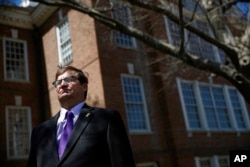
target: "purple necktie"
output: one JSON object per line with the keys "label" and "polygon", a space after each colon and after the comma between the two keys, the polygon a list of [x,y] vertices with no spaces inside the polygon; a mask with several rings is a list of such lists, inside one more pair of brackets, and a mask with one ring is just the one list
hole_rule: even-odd
{"label": "purple necktie", "polygon": [[67,121],[65,126],[61,135],[61,138],[59,142],[58,149],[58,153],[60,159],[61,157],[62,156],[65,149],[70,135],[73,128],[73,120],[74,114],[70,111],[69,110],[66,114],[66,119]]}

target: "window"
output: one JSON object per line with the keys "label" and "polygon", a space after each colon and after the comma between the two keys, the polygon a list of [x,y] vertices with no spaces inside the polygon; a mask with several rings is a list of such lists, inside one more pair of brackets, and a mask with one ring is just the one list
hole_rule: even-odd
{"label": "window", "polygon": [[235,88],[226,86],[201,83],[197,81],[194,82],[177,79],[179,91],[180,95],[186,123],[188,130],[194,130],[223,131],[230,131],[234,130],[239,131],[243,131],[250,130],[249,118],[245,103],[241,95]]}
{"label": "window", "polygon": [[202,167],[212,167],[212,164],[210,159],[208,158],[203,158],[199,160],[199,166]]}
{"label": "window", "polygon": [[241,107],[241,102],[239,98],[237,93],[239,93],[234,89],[230,89],[229,92],[230,99],[232,102],[232,109],[235,116],[235,118],[237,126],[238,127],[241,129],[243,129],[247,128],[246,122],[244,120],[244,111]]}
{"label": "window", "polygon": [[146,163],[142,163],[136,164],[136,167],[158,167],[158,164],[155,162],[148,162]]}
{"label": "window", "polygon": [[183,6],[185,9],[191,12],[195,12],[194,11],[199,14],[203,13],[202,12],[202,9],[200,5],[201,2],[200,1],[186,0],[182,0]]}
{"label": "window", "polygon": [[[116,2],[115,4],[114,2],[114,9],[113,15],[114,19],[115,19],[126,25],[132,25],[131,18],[131,12],[129,7],[125,6],[122,5]],[[136,48],[136,45],[135,38],[126,34],[122,33],[119,31],[115,31],[115,40],[116,44],[120,46],[132,48]]]}
{"label": "window", "polygon": [[5,80],[18,81],[27,81],[29,80],[28,71],[27,50],[27,45],[26,41],[15,39],[8,38],[4,38],[3,40],[4,56],[4,70]]}
{"label": "window", "polygon": [[7,140],[7,153],[8,159],[19,159],[26,158],[28,157],[29,149],[29,142],[31,131],[31,123],[30,108],[28,107],[7,106],[6,106],[6,128],[7,136],[6,134]]}
{"label": "window", "polygon": [[226,156],[222,156],[218,157],[218,159],[219,167],[229,167],[229,158]]}
{"label": "window", "polygon": [[232,128],[232,126],[229,119],[229,114],[227,114],[227,110],[226,101],[224,97],[223,90],[223,88],[221,87],[216,87],[214,86],[210,87],[206,85],[199,85],[200,94],[203,106],[204,112],[205,112],[205,116],[207,119],[207,123],[209,128],[214,129],[228,129]]}
{"label": "window", "polygon": [[[208,59],[212,61],[219,62],[225,61],[224,60],[217,48],[212,45],[196,35],[186,30],[185,33],[185,44],[187,51],[191,52],[190,53],[200,57]],[[177,24],[170,20],[165,17],[166,28],[168,35],[168,39],[170,43],[176,46],[180,46],[180,28]],[[203,31],[205,31],[206,34],[212,34],[211,31],[210,32],[208,26],[205,22],[197,21],[192,23],[195,25],[194,26]]]}
{"label": "window", "polygon": [[229,167],[229,157],[227,156],[218,156],[216,155],[212,157],[195,157],[195,161],[196,167]]}
{"label": "window", "polygon": [[67,18],[65,18],[58,24],[57,29],[58,48],[59,52],[59,65],[61,65],[63,66],[68,64],[72,62],[73,59],[72,54],[72,47],[71,43],[70,30],[69,23]]}
{"label": "window", "polygon": [[121,76],[123,90],[123,94],[125,102],[129,129],[130,132],[142,132],[149,131],[149,124],[147,112],[146,104],[143,91],[143,87],[142,83],[141,78],[135,76],[125,75],[125,74]]}

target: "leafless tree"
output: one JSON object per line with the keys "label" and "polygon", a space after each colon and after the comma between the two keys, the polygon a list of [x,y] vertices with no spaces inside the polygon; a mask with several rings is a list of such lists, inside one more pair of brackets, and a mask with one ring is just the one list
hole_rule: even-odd
{"label": "leafless tree", "polygon": [[[231,82],[242,94],[248,103],[250,103],[250,28],[249,20],[243,17],[241,13],[236,10],[235,4],[240,1],[243,2],[248,2],[248,0],[188,0],[193,2],[193,7],[190,12],[189,10],[190,16],[187,20],[186,16],[185,3],[189,1],[185,0],[108,0],[110,1],[93,0],[89,4],[90,0],[33,0],[46,5],[66,7],[76,10],[88,15],[97,21],[111,28],[132,36],[148,45],[156,50],[161,52],[165,55],[171,56],[188,65],[214,75],[220,76]],[[179,26],[180,32],[180,40],[179,45],[175,45],[168,42],[168,40],[163,40],[148,31],[145,31],[139,28],[136,24],[130,25],[124,24],[111,15],[110,13],[115,10],[115,3],[121,3],[135,11],[141,11],[132,13],[137,14],[140,18],[145,17],[149,14],[157,16],[165,17]],[[211,44],[220,50],[225,55],[225,61],[214,61],[208,57],[204,57],[191,53],[186,46],[187,36],[184,35],[185,31],[191,32],[203,40]],[[213,35],[207,33],[192,23],[197,20],[201,20],[210,26]],[[138,18],[137,16],[133,16],[134,18]],[[141,12],[145,15],[140,15]]]}

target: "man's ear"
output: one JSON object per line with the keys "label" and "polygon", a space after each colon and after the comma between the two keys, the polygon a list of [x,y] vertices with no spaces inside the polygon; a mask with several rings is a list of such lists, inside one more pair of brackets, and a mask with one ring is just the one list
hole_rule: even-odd
{"label": "man's ear", "polygon": [[88,84],[87,83],[83,83],[82,86],[83,90],[86,91],[88,90]]}

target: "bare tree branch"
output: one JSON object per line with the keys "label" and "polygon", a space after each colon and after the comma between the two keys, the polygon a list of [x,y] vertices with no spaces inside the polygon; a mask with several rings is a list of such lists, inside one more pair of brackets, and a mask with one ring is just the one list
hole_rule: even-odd
{"label": "bare tree branch", "polygon": [[[112,3],[106,3],[107,6],[103,6],[102,1],[96,0],[92,6],[90,6],[83,0],[34,0],[37,2],[51,6],[65,7],[73,9],[88,15],[97,21],[110,28],[132,36],[166,55],[174,57],[191,66],[209,73],[213,73],[228,80],[238,88],[248,102],[250,102],[250,34],[249,21],[247,24],[246,30],[234,37],[233,28],[226,23],[234,19],[231,15],[224,17],[227,12],[232,9],[235,10],[236,0],[230,0],[225,3],[221,3],[225,1],[211,0],[196,0],[195,6],[191,14],[191,18],[188,22],[185,17],[183,3],[182,5],[181,0],[177,3],[170,2],[170,0],[119,0],[114,2],[121,2],[132,8],[140,10],[147,14],[140,18],[148,18],[149,14],[148,13],[166,17],[180,26],[180,30],[181,42],[180,46],[175,46],[167,41],[160,39],[146,31],[140,30],[138,27],[124,24],[118,20],[111,17],[110,12],[115,10]],[[186,38],[185,33],[187,31],[196,35],[200,38],[208,42],[222,51],[226,54],[226,62],[217,62],[209,60],[199,55],[195,55],[186,50],[185,45]],[[212,36],[204,31],[194,26],[193,22],[201,18],[210,25],[214,32],[215,36]],[[203,16],[198,12],[200,8],[203,9]],[[244,0],[240,0],[240,2],[249,2]],[[228,21],[226,18],[232,19]]]}

